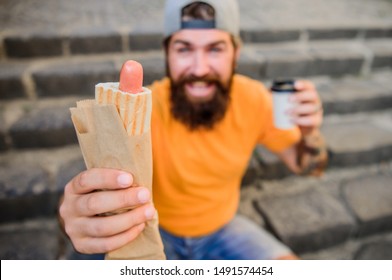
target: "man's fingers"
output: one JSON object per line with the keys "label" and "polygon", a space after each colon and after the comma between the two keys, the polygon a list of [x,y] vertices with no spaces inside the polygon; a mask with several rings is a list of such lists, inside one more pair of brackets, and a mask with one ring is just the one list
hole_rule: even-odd
{"label": "man's fingers", "polygon": [[86,236],[93,237],[107,237],[115,235],[128,230],[128,229],[143,223],[147,221],[152,219],[155,215],[156,211],[152,204],[147,204],[125,212],[109,216],[99,216],[87,219],[79,219],[79,226],[82,230]]}
{"label": "man's fingers", "polygon": [[121,247],[127,244],[132,241],[142,232],[145,227],[145,223],[142,223],[125,231],[116,235],[103,238],[85,238],[75,242],[73,244],[75,248],[78,252],[86,254],[97,253],[106,253],[112,251]]}
{"label": "man's fingers", "polygon": [[316,91],[301,91],[303,92],[298,92],[292,95],[291,95],[290,99],[292,102],[299,103],[321,103],[321,102],[318,95]]}
{"label": "man's fingers", "polygon": [[297,80],[294,85],[296,90],[298,91],[311,90],[315,90],[316,88],[313,82],[306,80]]}
{"label": "man's fingers", "polygon": [[301,104],[292,109],[291,113],[294,117],[304,115],[310,115],[319,113],[322,109],[322,108],[321,104],[309,103],[304,103],[306,104]]}
{"label": "man's fingers", "polygon": [[82,172],[72,179],[70,186],[66,185],[66,190],[71,191],[76,194],[83,194],[91,192],[95,190],[104,189],[116,189],[127,188],[133,184],[133,178],[131,174],[123,171],[112,169],[101,169],[95,168]]}
{"label": "man's fingers", "polygon": [[321,126],[322,120],[322,114],[315,114],[311,115],[294,117],[293,122],[299,126],[304,127],[317,127]]}
{"label": "man's fingers", "polygon": [[77,204],[77,211],[80,216],[93,216],[104,213],[117,211],[121,209],[128,208],[134,208],[140,205],[144,204],[150,200],[151,196],[149,190],[143,187],[133,187],[128,189],[118,190],[109,190],[94,192],[84,195],[79,197]]}
{"label": "man's fingers", "polygon": [[319,127],[322,123],[323,118],[322,107],[322,103],[315,87],[313,83],[309,81],[303,80],[295,82],[295,86],[298,91],[290,97],[291,101],[297,104],[293,109],[289,112],[292,118],[294,123],[301,127]]}

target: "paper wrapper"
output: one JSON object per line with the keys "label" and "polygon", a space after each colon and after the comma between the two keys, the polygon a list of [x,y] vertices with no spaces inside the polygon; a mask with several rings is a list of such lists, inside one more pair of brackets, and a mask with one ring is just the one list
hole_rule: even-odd
{"label": "paper wrapper", "polygon": [[[96,100],[79,101],[76,108],[71,108],[71,116],[76,130],[79,143],[87,168],[112,168],[127,171],[134,175],[134,184],[145,187],[152,191],[152,155],[150,129],[151,105],[151,91],[143,87],[144,93],[129,95],[116,90],[113,99],[109,100],[99,99],[99,93],[106,94],[109,87],[112,91],[116,87],[116,83],[106,83],[96,85]],[[147,222],[145,229],[135,240],[121,248],[106,254],[105,259],[165,259],[163,247],[158,228],[158,219],[157,214],[152,221]]]}

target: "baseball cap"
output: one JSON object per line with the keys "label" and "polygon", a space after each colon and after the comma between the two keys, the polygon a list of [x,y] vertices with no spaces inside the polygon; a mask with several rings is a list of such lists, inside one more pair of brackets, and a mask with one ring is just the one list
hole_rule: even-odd
{"label": "baseball cap", "polygon": [[[210,28],[218,29],[229,32],[236,37],[239,37],[240,32],[239,21],[239,10],[237,0],[205,0],[201,1],[189,0],[166,0],[164,20],[165,18],[164,31],[164,36],[167,37],[182,29],[188,29],[203,28],[212,29]],[[182,9],[195,2],[200,2],[208,4],[215,10],[215,17],[214,21],[202,20],[182,21]]]}

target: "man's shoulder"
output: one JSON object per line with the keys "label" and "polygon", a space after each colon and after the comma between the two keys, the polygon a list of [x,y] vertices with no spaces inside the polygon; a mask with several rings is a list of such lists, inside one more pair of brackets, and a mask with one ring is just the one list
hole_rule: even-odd
{"label": "man's shoulder", "polygon": [[146,87],[150,88],[153,92],[158,91],[168,91],[170,88],[170,82],[168,78],[166,77],[163,78],[159,80],[156,80],[151,84]]}
{"label": "man's shoulder", "polygon": [[236,73],[233,77],[234,82],[241,83],[246,83],[257,84],[261,84],[263,83],[250,77],[245,75]]}
{"label": "man's shoulder", "polygon": [[161,79],[154,81],[151,85],[147,86],[152,92],[152,97],[153,103],[155,107],[159,105],[159,106],[163,106],[163,104],[167,103],[169,99],[170,87],[170,82],[169,78],[165,77]]}
{"label": "man's shoulder", "polygon": [[233,94],[238,96],[239,99],[248,98],[252,100],[256,99],[258,100],[268,98],[269,92],[265,85],[260,81],[251,78],[240,74],[235,74],[233,78],[233,82],[232,86]]}

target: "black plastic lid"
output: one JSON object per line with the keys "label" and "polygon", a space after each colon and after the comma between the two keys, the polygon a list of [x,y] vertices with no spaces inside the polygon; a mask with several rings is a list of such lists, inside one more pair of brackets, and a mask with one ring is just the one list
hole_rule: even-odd
{"label": "black plastic lid", "polygon": [[271,91],[278,92],[295,92],[296,90],[294,85],[295,83],[295,81],[290,79],[280,79],[278,80],[274,80],[271,89]]}

